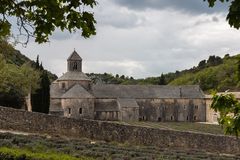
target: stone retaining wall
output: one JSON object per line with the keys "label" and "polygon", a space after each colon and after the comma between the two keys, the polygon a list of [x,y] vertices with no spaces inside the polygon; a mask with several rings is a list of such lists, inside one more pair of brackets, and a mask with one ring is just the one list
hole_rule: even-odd
{"label": "stone retaining wall", "polygon": [[79,120],[48,115],[44,114],[28,112],[21,110],[12,109],[3,107],[0,107],[0,129],[11,130],[15,130],[33,133],[49,134],[54,135],[62,135],[76,138],[81,137],[85,137],[93,139],[109,141],[114,141],[123,143],[126,142],[133,144],[140,145],[155,145],[161,147],[178,148],[190,150],[191,149],[203,150],[211,152],[215,152],[235,154],[240,154],[240,139],[237,139],[234,137],[206,134],[202,134],[189,132],[184,132],[161,129],[158,129],[142,127],[125,125],[115,123],[99,121],[89,120]]}

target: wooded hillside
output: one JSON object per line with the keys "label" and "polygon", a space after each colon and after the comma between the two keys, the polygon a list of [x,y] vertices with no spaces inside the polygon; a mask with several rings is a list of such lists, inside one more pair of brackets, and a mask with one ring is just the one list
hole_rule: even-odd
{"label": "wooded hillside", "polygon": [[206,60],[200,61],[198,65],[191,68],[192,69],[188,69],[181,71],[177,71],[173,73],[162,74],[158,77],[148,77],[144,79],[135,79],[131,77],[123,75],[113,75],[108,73],[100,74],[95,74],[93,73],[87,74],[92,78],[94,83],[118,84],[137,84],[144,85],[148,84],[161,85],[199,85],[205,91],[215,90],[220,91],[230,90],[234,91],[240,89],[240,85],[239,81],[240,77],[240,55],[231,56],[227,53],[223,58],[216,56],[212,55]]}
{"label": "wooded hillside", "polygon": [[[17,50],[15,50],[13,46],[9,44],[5,41],[0,41],[0,105],[12,107],[17,108],[21,108],[24,106],[25,100],[24,98],[27,94],[34,93],[34,95],[43,90],[43,85],[44,87],[43,81],[49,80],[51,81],[56,80],[57,76],[44,69],[42,65],[39,62],[37,58],[36,63],[23,55]],[[35,107],[35,111],[41,111],[43,110]],[[49,85],[45,87],[49,87]],[[40,97],[39,95],[36,97]],[[37,103],[36,101],[35,99],[35,103]],[[33,108],[34,110],[34,105]]]}

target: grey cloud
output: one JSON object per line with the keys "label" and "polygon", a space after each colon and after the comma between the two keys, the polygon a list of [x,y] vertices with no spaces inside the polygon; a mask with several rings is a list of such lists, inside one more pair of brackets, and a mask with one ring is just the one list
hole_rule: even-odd
{"label": "grey cloud", "polygon": [[[236,30],[230,28],[226,21],[224,14],[203,14],[197,15],[185,14],[181,12],[172,12],[172,10],[166,10],[162,11],[150,10],[143,12],[133,10],[110,3],[99,4],[101,8],[94,13],[98,16],[97,35],[88,39],[78,38],[81,36],[74,34],[72,38],[67,38],[64,40],[57,40],[67,36],[59,34],[50,44],[39,45],[32,43],[25,49],[19,47],[17,48],[34,59],[38,53],[46,68],[59,75],[66,71],[66,59],[75,47],[83,59],[83,72],[98,72],[102,73],[106,72],[116,74],[116,73],[141,78],[149,76],[158,76],[162,73],[173,72],[184,69],[190,68],[198,64],[199,61],[208,58],[210,54],[221,55],[228,53],[237,53],[240,49],[238,44],[240,36]],[[141,20],[145,22],[138,27],[131,27],[131,25],[136,26]],[[196,22],[204,22],[195,27],[194,23]],[[127,25],[123,23],[126,18]],[[163,1],[167,4],[169,0]],[[135,0],[128,0],[129,3]],[[152,4],[154,1],[149,0]],[[177,0],[182,2],[183,0]],[[212,22],[219,21],[216,23]],[[113,0],[108,1],[113,2]]]}
{"label": "grey cloud", "polygon": [[132,9],[136,10],[155,9],[168,9],[168,8],[180,10],[185,12],[194,13],[205,13],[222,12],[226,12],[227,8],[227,4],[223,4],[219,2],[217,2],[215,7],[211,8],[208,7],[208,4],[205,0],[205,2],[202,0],[114,0],[115,3],[122,6],[125,6]]}
{"label": "grey cloud", "polygon": [[214,17],[210,17],[203,19],[197,20],[194,24],[194,26],[197,26],[202,24],[207,23],[215,22],[216,23],[220,21],[218,17],[216,16],[212,16]]}
{"label": "grey cloud", "polygon": [[[134,28],[134,27],[142,25],[145,19],[144,20],[144,16],[139,16],[136,12],[132,12],[128,10],[124,9],[120,9],[119,6],[114,3],[113,2],[113,1],[106,0],[102,0],[99,4],[95,10],[95,15],[97,22],[97,26],[111,26],[117,28]],[[107,6],[109,7],[104,7]]]}
{"label": "grey cloud", "polygon": [[73,35],[67,31],[62,32],[61,30],[57,29],[50,38],[50,39],[55,40],[64,40],[72,38]]}
{"label": "grey cloud", "polygon": [[100,26],[101,25],[109,25],[118,28],[132,28],[138,26],[140,26],[144,21],[144,17],[140,17],[133,13],[126,13],[110,14],[111,13],[99,16],[97,16],[97,18]]}
{"label": "grey cloud", "polygon": [[219,22],[219,21],[218,17],[214,16],[213,18],[212,16],[212,21],[215,22]]}

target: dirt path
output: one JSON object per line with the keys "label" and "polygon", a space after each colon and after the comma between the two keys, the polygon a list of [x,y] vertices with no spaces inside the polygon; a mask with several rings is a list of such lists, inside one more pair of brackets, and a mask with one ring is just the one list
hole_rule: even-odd
{"label": "dirt path", "polygon": [[19,131],[5,130],[1,130],[0,128],[0,133],[10,133],[18,135],[25,135],[25,136],[29,135],[33,135],[35,134],[24,132]]}

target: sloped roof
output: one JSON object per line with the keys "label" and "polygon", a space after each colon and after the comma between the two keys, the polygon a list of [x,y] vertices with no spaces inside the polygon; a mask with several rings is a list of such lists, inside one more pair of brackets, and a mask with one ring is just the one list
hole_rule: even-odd
{"label": "sloped roof", "polygon": [[75,85],[64,94],[60,97],[62,98],[77,99],[92,98],[94,98],[89,92],[84,89],[81,85],[77,84]]}
{"label": "sloped roof", "polygon": [[199,86],[195,85],[178,86],[158,85],[118,85],[101,84],[97,85],[92,86],[93,94],[96,98],[128,98],[132,99],[137,98],[204,98],[204,95],[202,91]]}
{"label": "sloped roof", "polygon": [[135,99],[117,99],[118,103],[121,108],[139,108],[139,107]]}
{"label": "sloped roof", "polygon": [[82,72],[69,71],[65,73],[63,75],[57,79],[57,81],[61,81],[72,80],[77,80],[75,81],[82,80],[91,81],[91,79],[86,75]]}
{"label": "sloped roof", "polygon": [[[221,94],[225,95],[228,94],[232,94],[238,99],[240,99],[240,92],[218,92],[217,95],[221,95]],[[211,99],[213,96],[211,95],[205,95],[205,98]]]}
{"label": "sloped roof", "polygon": [[62,91],[59,87],[59,85],[60,84],[56,83],[53,82],[50,86],[50,94],[51,98],[61,98],[61,97],[63,94],[64,93],[63,90]]}
{"label": "sloped roof", "polygon": [[119,106],[117,102],[117,100],[106,101],[96,100],[95,103],[95,111],[120,111]]}
{"label": "sloped roof", "polygon": [[72,54],[69,56],[67,60],[69,61],[70,60],[82,60],[82,59],[76,51],[74,50]]}

